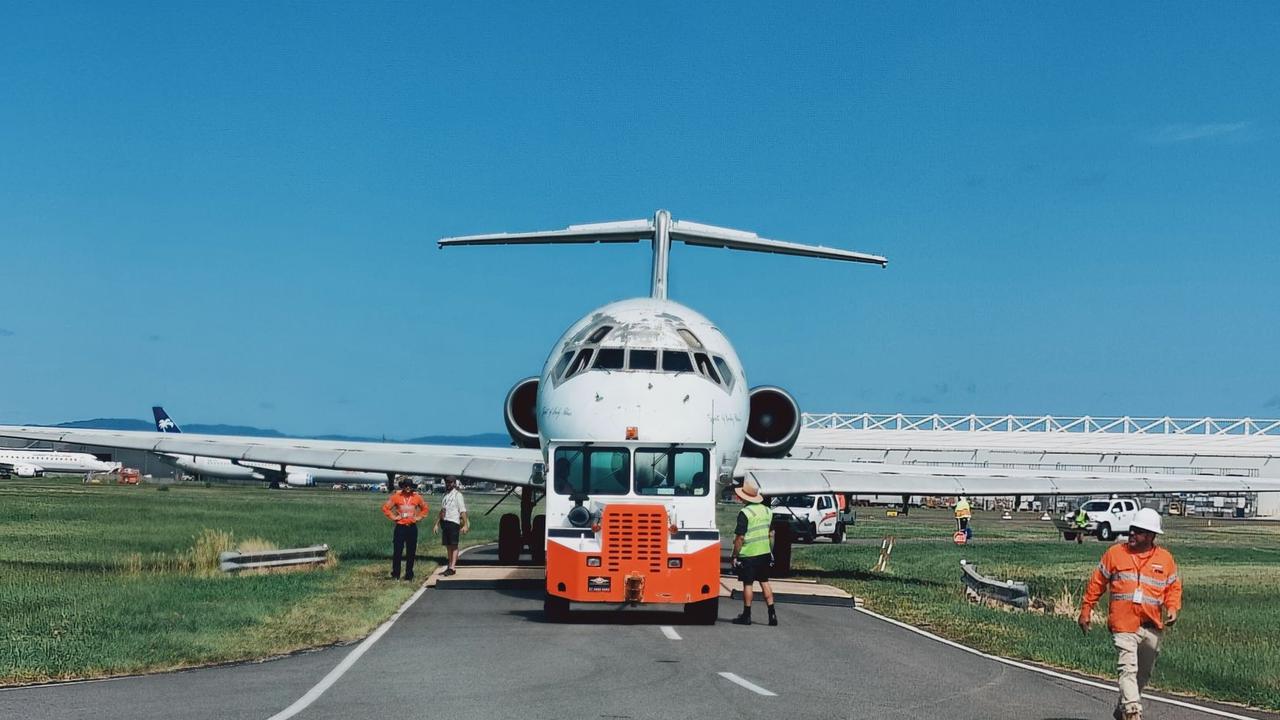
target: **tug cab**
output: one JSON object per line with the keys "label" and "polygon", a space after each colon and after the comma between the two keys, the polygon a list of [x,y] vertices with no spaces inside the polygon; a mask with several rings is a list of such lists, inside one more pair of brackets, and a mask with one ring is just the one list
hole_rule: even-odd
{"label": "tug cab", "polygon": [[715,522],[715,445],[710,443],[672,443],[633,441],[562,441],[548,443],[545,507],[546,594],[543,610],[550,621],[564,620],[572,603],[683,604],[687,614],[696,622],[714,624],[718,610],[720,563],[720,538]]}

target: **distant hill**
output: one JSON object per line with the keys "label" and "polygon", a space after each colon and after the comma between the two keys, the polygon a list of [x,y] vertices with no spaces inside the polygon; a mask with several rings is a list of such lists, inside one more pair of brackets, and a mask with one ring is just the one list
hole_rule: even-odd
{"label": "distant hill", "polygon": [[[418,444],[433,444],[486,447],[506,447],[510,445],[509,435],[498,433],[487,433],[457,436],[445,435],[433,435],[418,437],[403,441],[391,438],[350,436],[342,435],[296,436],[287,435],[276,430],[245,426],[218,424],[185,424],[180,425],[186,434],[235,435],[279,438],[290,437],[324,440],[359,442],[404,442]],[[79,429],[94,429],[136,431],[154,431],[154,422],[129,418],[97,418],[59,423],[55,427]]]}

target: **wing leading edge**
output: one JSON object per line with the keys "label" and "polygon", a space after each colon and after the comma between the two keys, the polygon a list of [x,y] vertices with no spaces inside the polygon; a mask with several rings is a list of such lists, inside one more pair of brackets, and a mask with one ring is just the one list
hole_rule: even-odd
{"label": "wing leading edge", "polygon": [[136,450],[166,454],[207,456],[236,460],[332,469],[418,475],[455,475],[467,479],[522,486],[541,485],[534,480],[533,465],[543,460],[537,449],[498,448],[382,443],[349,442],[164,433],[5,426],[0,426],[0,436],[109,448]]}

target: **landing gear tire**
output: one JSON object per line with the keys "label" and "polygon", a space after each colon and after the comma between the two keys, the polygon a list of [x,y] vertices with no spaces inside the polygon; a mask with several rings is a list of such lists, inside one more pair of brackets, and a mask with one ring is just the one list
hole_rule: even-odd
{"label": "landing gear tire", "polygon": [[508,513],[501,516],[499,524],[498,543],[498,559],[501,564],[515,564],[518,560],[523,543],[520,530],[520,519],[515,513]]}
{"label": "landing gear tire", "polygon": [[544,598],[544,621],[552,623],[559,623],[564,622],[569,619],[569,601],[564,598],[552,595],[548,592]]}
{"label": "landing gear tire", "polygon": [[837,523],[835,532],[830,536],[832,543],[837,544],[843,543],[845,536],[845,525],[842,523]]}
{"label": "landing gear tire", "polygon": [[714,625],[718,618],[719,595],[706,600],[684,604],[684,613],[687,620],[693,624],[704,625]]}
{"label": "landing gear tire", "polygon": [[1097,532],[1098,539],[1105,542],[1109,542],[1115,539],[1116,536],[1108,523],[1103,523],[1099,525]]}
{"label": "landing gear tire", "polygon": [[546,548],[545,544],[546,526],[546,520],[545,515],[539,514],[532,519],[530,534],[528,541],[532,562],[537,565],[544,565],[546,558]]}

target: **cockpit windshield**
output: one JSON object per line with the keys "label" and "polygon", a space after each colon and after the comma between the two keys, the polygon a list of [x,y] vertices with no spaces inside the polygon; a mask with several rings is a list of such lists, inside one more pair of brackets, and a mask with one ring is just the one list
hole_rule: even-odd
{"label": "cockpit windshield", "polygon": [[629,336],[623,332],[613,332],[616,328],[605,324],[596,328],[583,339],[575,339],[566,344],[551,371],[551,381],[557,385],[579,374],[590,371],[655,372],[679,374],[688,373],[702,377],[730,392],[734,389],[735,375],[724,357],[708,352],[697,337],[685,329],[677,331],[689,347],[630,347],[627,343]]}

